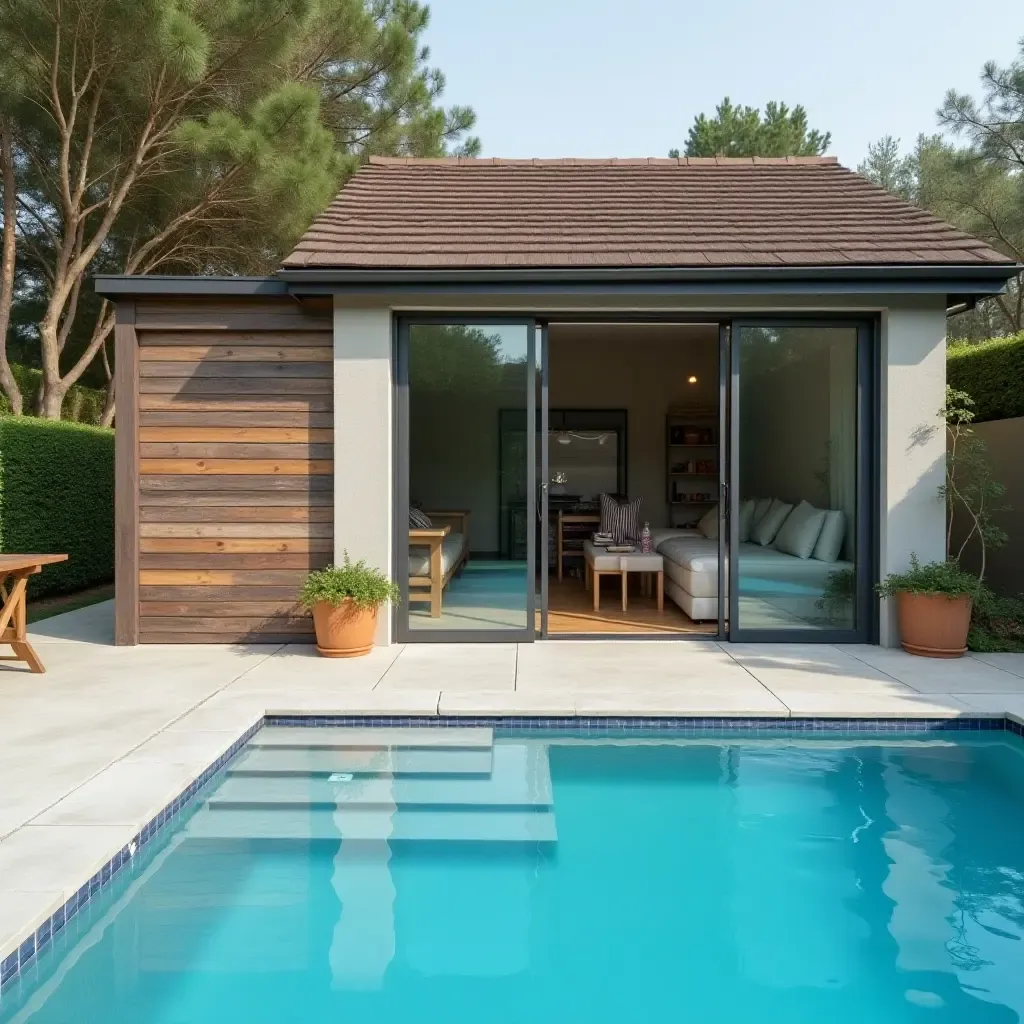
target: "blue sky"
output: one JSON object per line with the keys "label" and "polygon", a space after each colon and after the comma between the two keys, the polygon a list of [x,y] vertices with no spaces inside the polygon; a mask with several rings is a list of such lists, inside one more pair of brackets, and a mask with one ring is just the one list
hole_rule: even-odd
{"label": "blue sky", "polygon": [[1018,41],[1024,34],[1024,4],[1019,0],[983,0],[974,6],[951,0],[769,0],[430,0],[431,22],[426,38],[433,63],[447,75],[446,104],[465,103],[475,108],[484,155],[514,157],[603,156],[664,156],[672,146],[683,147],[688,128],[697,112],[711,112],[726,93],[735,102],[762,107],[769,99],[805,104],[812,127],[833,132],[830,152],[854,167],[872,140],[889,133],[910,144],[919,132],[935,131],[935,111],[948,87],[978,92],[978,74],[987,58],[1006,65],[1019,52]]}

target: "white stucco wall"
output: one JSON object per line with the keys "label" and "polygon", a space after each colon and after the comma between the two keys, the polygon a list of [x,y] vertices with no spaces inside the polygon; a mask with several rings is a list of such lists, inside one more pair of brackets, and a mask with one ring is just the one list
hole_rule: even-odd
{"label": "white stucco wall", "polygon": [[[364,559],[368,564],[390,573],[392,564],[392,413],[393,391],[391,313],[389,308],[339,308],[336,302],[334,313],[334,557],[340,562],[346,549],[353,560]],[[382,611],[378,627],[377,643],[390,643],[390,615]]]}
{"label": "white stucco wall", "polygon": [[[945,509],[937,491],[944,481],[945,437],[940,410],[945,398],[945,309],[940,299],[891,306],[881,313],[881,413],[880,576],[906,568],[912,552],[925,562],[945,557]],[[884,601],[880,619],[880,643],[884,646],[898,645],[894,608]]]}

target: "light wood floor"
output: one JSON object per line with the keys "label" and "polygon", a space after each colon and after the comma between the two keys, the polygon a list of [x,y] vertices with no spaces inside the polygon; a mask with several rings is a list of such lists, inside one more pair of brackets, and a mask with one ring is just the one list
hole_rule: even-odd
{"label": "light wood floor", "polygon": [[549,581],[548,598],[548,620],[549,634],[568,633],[649,633],[654,634],[717,633],[717,625],[713,622],[693,622],[666,594],[663,611],[657,612],[655,597],[641,595],[639,574],[631,574],[628,610],[622,613],[619,576],[602,578],[601,606],[598,612],[593,611],[591,594],[585,590],[582,579],[566,578],[560,583],[553,575]]}

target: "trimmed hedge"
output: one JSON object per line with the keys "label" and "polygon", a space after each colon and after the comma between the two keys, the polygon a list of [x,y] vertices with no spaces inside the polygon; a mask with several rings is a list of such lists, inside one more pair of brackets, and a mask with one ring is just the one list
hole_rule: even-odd
{"label": "trimmed hedge", "polygon": [[947,354],[947,382],[953,388],[966,392],[974,401],[975,421],[980,422],[1024,416],[1024,332],[1004,338],[995,338],[976,344],[950,345]]}
{"label": "trimmed hedge", "polygon": [[[104,391],[75,384],[69,389],[63,401],[62,418],[66,420],[83,423],[95,424],[99,422],[105,402],[105,395]],[[11,364],[11,369],[21,391],[23,399],[23,408],[27,414],[31,414],[36,396],[39,390],[42,374],[41,370],[19,364]],[[0,415],[9,415],[11,411],[7,397],[0,389]]]}
{"label": "trimmed hedge", "polygon": [[33,597],[72,592],[113,579],[114,549],[114,431],[65,421],[5,416],[0,417],[0,551],[7,553],[68,553],[69,562],[48,567],[31,579],[29,591]]}

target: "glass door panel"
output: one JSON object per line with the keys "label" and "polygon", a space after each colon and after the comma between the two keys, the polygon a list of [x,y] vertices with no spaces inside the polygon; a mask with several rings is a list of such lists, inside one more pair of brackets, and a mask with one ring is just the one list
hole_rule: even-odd
{"label": "glass door panel", "polygon": [[861,331],[858,325],[742,324],[734,321],[732,333],[732,428],[730,609],[731,635],[846,634],[852,639],[862,627],[866,580],[861,503],[863,446],[858,430],[861,396],[859,361]]}
{"label": "glass door panel", "polygon": [[400,615],[406,639],[487,639],[490,633],[504,639],[528,639],[534,635],[535,431],[500,431],[501,418],[512,411],[532,424],[536,407],[533,322],[432,322],[406,322],[400,335],[400,446],[407,455],[399,476],[399,517],[407,516],[409,532],[398,559],[404,601]]}

